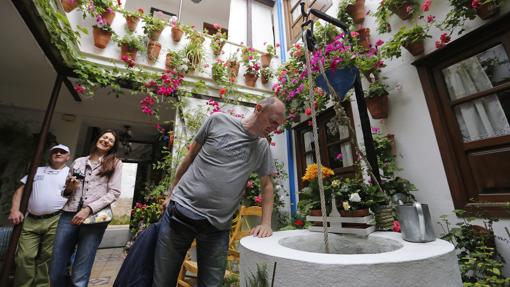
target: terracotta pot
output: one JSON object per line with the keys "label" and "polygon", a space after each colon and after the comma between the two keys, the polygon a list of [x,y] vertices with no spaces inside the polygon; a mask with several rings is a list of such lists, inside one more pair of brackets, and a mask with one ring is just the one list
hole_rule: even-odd
{"label": "terracotta pot", "polygon": [[499,11],[499,7],[498,5],[488,4],[481,4],[476,11],[478,16],[482,19],[485,20],[492,17],[498,13]]}
{"label": "terracotta pot", "polygon": [[158,41],[161,34],[163,30],[162,28],[161,30],[159,30],[151,31],[148,36],[150,40],[154,41]]}
{"label": "terracotta pot", "polygon": [[352,210],[347,211],[342,209],[341,211],[340,209],[340,215],[343,217],[364,217],[369,215],[369,209],[367,208],[364,209]]}
{"label": "terracotta pot", "polygon": [[149,41],[147,49],[147,54],[148,62],[152,64],[154,64],[157,60],[159,56],[161,48],[161,44],[159,42],[150,40]]}
{"label": "terracotta pot", "polygon": [[111,25],[115,17],[115,11],[109,12],[107,11],[101,14],[102,17],[108,25]]}
{"label": "terracotta pot", "polygon": [[112,33],[107,31],[105,31],[96,27],[93,27],[93,29],[94,45],[98,48],[103,49],[107,46],[111,39]]}
{"label": "terracotta pot", "polygon": [[75,8],[79,6],[80,2],[79,0],[61,0],[61,3],[65,12],[68,13],[75,9]]}
{"label": "terracotta pot", "polygon": [[[310,216],[322,216],[322,212],[321,209],[312,209],[308,212],[310,212]],[[323,226],[322,222],[313,222],[312,226]]]}
{"label": "terracotta pot", "polygon": [[264,77],[261,77],[261,83],[263,84],[267,84],[269,81],[270,80]]}
{"label": "terracotta pot", "polygon": [[365,49],[369,49],[370,47],[370,29],[368,28],[362,28],[357,30],[358,34],[359,32],[359,42]]}
{"label": "terracotta pot", "polygon": [[122,45],[121,48],[121,57],[123,56],[127,56],[134,61],[136,61],[137,49],[128,47],[127,45]]}
{"label": "terracotta pot", "polygon": [[240,66],[239,62],[231,61],[227,61],[227,65],[229,70],[229,76],[230,82],[234,82],[233,83],[237,82],[237,78],[239,71]]}
{"label": "terracotta pot", "polygon": [[261,55],[261,63],[262,67],[266,67],[270,66],[271,61],[272,57],[270,54],[264,53],[266,54]]}
{"label": "terracotta pot", "polygon": [[408,10],[407,7],[411,7],[412,8],[412,3],[408,2],[405,3],[397,8],[390,9],[393,13],[397,15],[403,20],[409,19],[412,15],[413,10],[414,9],[410,9],[410,12],[406,11]]}
{"label": "terracotta pot", "polygon": [[424,41],[422,40],[418,40],[420,41],[414,42],[404,46],[413,56],[417,56],[423,54],[424,52]]}
{"label": "terracotta pot", "polygon": [[353,20],[354,23],[357,24],[363,23],[365,14],[364,3],[365,5],[365,0],[356,0],[355,4],[353,5],[348,5],[346,8],[346,12],[350,15]]}
{"label": "terracotta pot", "polygon": [[171,32],[172,30],[172,37],[173,41],[178,42],[181,40],[183,33],[183,31],[178,27],[172,27]]}
{"label": "terracotta pot", "polygon": [[140,20],[140,18],[136,16],[127,16],[126,18],[126,22],[128,30],[132,32],[134,32],[135,31]]}
{"label": "terracotta pot", "polygon": [[245,80],[245,84],[250,87],[255,87],[257,79],[258,79],[258,75],[252,74],[244,74]]}
{"label": "terracotta pot", "polygon": [[382,96],[377,96],[366,98],[366,101],[367,107],[373,119],[383,119],[388,117],[388,96],[387,94]]}
{"label": "terracotta pot", "polygon": [[176,67],[173,63],[173,59],[171,54],[167,54],[166,57],[165,63],[165,67],[168,69],[175,69]]}

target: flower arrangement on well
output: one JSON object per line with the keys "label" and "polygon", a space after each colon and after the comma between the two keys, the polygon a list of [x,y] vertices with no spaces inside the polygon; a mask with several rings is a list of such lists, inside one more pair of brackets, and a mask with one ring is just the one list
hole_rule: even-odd
{"label": "flower arrangement on well", "polygon": [[[315,163],[308,165],[305,172],[305,175],[301,178],[303,183],[308,185],[300,191],[300,196],[299,207],[303,214],[308,214],[312,210],[316,210],[321,208],[320,203],[320,197],[318,181],[318,176],[319,172],[318,165]],[[323,178],[323,182],[325,199],[327,211],[329,212],[331,208],[331,197],[330,180],[333,175],[334,177],[334,171],[326,166],[322,166],[321,170]]]}
{"label": "flower arrangement on well", "polygon": [[[339,202],[340,211],[343,217],[345,214],[341,211],[353,211],[357,210],[366,209],[376,205],[377,201],[376,202],[375,196],[377,189],[375,186],[369,185],[363,182],[362,178],[345,178],[341,179],[336,179],[331,182],[331,187],[332,191],[336,196],[337,202]],[[368,209],[367,214],[368,216]]]}
{"label": "flower arrangement on well", "polygon": [[386,33],[391,31],[391,27],[388,21],[389,17],[394,14],[398,15],[402,20],[406,20],[413,16],[418,9],[418,4],[416,0],[384,0],[386,1],[381,1],[374,15],[376,17],[377,29],[378,33]]}
{"label": "flower arrangement on well", "polygon": [[222,31],[222,26],[219,24],[215,23],[214,25],[213,23],[214,28],[217,30],[215,34],[213,36],[212,34],[211,44],[211,48],[213,52],[213,54],[217,56],[221,54],[223,46],[224,46],[227,40],[227,36],[225,32]]}

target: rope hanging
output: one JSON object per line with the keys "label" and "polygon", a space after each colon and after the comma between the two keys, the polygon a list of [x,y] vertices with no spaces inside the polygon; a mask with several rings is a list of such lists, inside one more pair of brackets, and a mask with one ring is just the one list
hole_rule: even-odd
{"label": "rope hanging", "polygon": [[[310,53],[308,49],[306,39],[304,39],[304,45],[306,62],[308,75],[309,87],[309,98],[310,106],[312,113],[312,126],[313,134],[315,145],[315,149],[316,161],[318,168],[318,179],[320,200],[321,208],[324,239],[325,253],[329,253],[328,230],[328,225],[325,200],[323,180],[322,167],[320,153],[320,149],[319,145],[317,124],[316,117],[316,112],[314,102],[314,96],[312,86],[313,80],[310,61]],[[303,28],[303,35],[307,31]]]}

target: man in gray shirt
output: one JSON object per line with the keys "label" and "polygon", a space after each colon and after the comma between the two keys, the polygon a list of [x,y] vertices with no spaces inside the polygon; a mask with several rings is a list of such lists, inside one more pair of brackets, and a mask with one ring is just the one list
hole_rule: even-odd
{"label": "man in gray shirt", "polygon": [[198,286],[214,287],[222,285],[226,261],[231,220],[238,207],[249,175],[255,171],[260,176],[263,202],[262,208],[263,212],[261,223],[251,231],[252,235],[260,237],[272,236],[271,219],[273,200],[273,190],[271,175],[274,169],[274,163],[266,137],[285,121],[285,106],[279,99],[272,97],[264,100],[257,104],[253,113],[245,119],[241,120],[222,113],[215,113],[206,120],[195,137],[187,154],[177,169],[176,176],[165,203],[166,209],[161,222],[155,253],[155,262],[153,286],[175,286],[180,268],[186,253],[194,239],[197,239]]}

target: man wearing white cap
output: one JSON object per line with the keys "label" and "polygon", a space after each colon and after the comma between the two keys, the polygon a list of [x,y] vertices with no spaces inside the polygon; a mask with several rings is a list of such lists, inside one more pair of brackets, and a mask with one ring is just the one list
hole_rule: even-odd
{"label": "man wearing white cap", "polygon": [[23,223],[21,235],[19,239],[16,260],[15,286],[29,287],[34,286],[49,286],[49,277],[48,273],[49,265],[52,256],[53,244],[61,211],[68,199],[60,195],[64,189],[67,176],[70,168],[65,165],[70,157],[70,151],[67,146],[60,144],[50,148],[49,166],[38,167],[33,183],[32,192],[29,199],[26,217],[19,210],[22,196],[27,179],[26,175],[20,180],[22,184],[13,195],[11,212],[8,220],[15,225]]}

